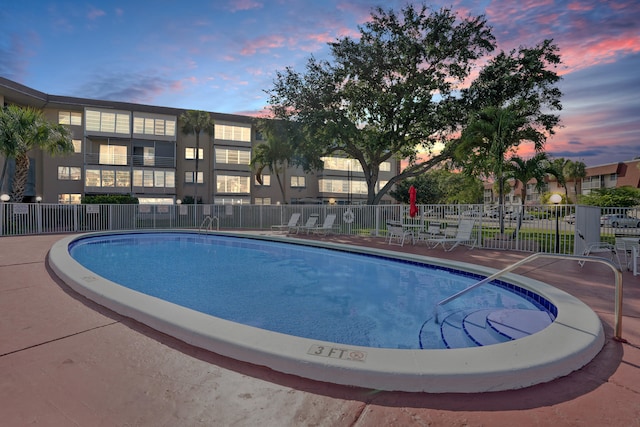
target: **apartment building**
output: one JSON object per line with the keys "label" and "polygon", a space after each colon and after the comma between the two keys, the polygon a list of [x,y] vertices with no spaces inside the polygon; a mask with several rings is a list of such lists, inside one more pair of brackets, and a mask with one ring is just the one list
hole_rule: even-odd
{"label": "apartment building", "polygon": [[[608,188],[617,188],[625,186],[640,188],[640,158],[635,160],[585,167],[586,177],[576,183],[572,180],[568,181],[566,193],[570,201],[576,201],[576,194],[586,195],[597,189]],[[536,190],[535,180],[530,181],[527,185],[527,192],[525,204],[539,204],[541,195],[547,192],[565,194],[565,188],[558,185],[554,177],[548,177],[541,191]],[[521,182],[509,181],[510,190],[505,196],[505,204],[521,204]],[[493,182],[484,182],[484,204],[498,204],[497,196]]]}
{"label": "apartment building", "polygon": [[[301,168],[291,167],[282,176],[285,193],[283,197],[276,175],[266,170],[259,184],[249,166],[253,147],[265,141],[255,127],[255,119],[247,116],[209,112],[215,123],[214,136],[201,136],[198,150],[195,135],[186,135],[180,131],[179,117],[186,110],[158,106],[50,95],[0,77],[0,105],[12,104],[40,109],[49,121],[66,125],[72,132],[74,153],[68,156],[52,157],[39,150],[30,152],[31,165],[25,201],[41,200],[46,203],[77,204],[84,195],[107,194],[129,194],[148,204],[170,204],[190,198],[196,198],[207,204],[349,203],[363,203],[367,196],[366,186],[360,165],[351,159],[325,158],[325,170],[307,174]],[[390,162],[382,165],[379,186],[383,186],[398,171],[399,163]],[[14,167],[10,158],[0,192],[9,193]],[[385,196],[385,203],[393,202],[391,197]]]}

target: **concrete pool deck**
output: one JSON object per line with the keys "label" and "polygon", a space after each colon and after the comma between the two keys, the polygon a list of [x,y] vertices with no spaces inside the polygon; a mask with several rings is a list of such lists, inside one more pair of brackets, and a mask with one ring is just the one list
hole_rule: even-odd
{"label": "concrete pool deck", "polygon": [[[541,261],[516,269],[515,273],[547,282],[581,299],[600,316],[606,335],[605,347],[591,363],[566,377],[521,390],[473,394],[439,394],[384,392],[334,385],[307,380],[229,359],[188,345],[103,308],[78,295],[52,275],[46,260],[48,249],[64,235],[0,237],[0,397],[3,425],[14,426],[36,424],[51,426],[107,426],[116,425],[189,426],[246,425],[281,426],[318,425],[322,426],[435,425],[640,425],[640,279],[625,271],[622,334],[627,343],[613,341],[614,305],[613,274],[605,265],[590,263],[581,268],[575,261]],[[380,238],[330,236],[319,239],[403,251],[501,268],[529,255],[525,253],[458,248],[451,252],[427,249],[422,245],[389,246]]]}

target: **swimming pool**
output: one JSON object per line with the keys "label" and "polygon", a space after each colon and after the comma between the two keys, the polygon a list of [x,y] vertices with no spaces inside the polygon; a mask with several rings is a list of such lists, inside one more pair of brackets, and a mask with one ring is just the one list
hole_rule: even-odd
{"label": "swimming pool", "polygon": [[[422,327],[431,313],[432,304],[420,298],[417,285],[411,292],[398,293],[398,288],[408,288],[412,282],[422,280],[413,270],[424,264],[435,265],[439,280],[451,281],[438,276],[445,269],[466,270],[468,285],[491,273],[470,265],[452,266],[431,258],[404,256],[394,269],[386,264],[388,258],[399,254],[357,248],[362,264],[353,271],[337,265],[336,259],[346,257],[353,268],[353,248],[341,245],[330,245],[333,252],[323,254],[324,264],[332,267],[324,273],[324,283],[313,287],[325,299],[334,299],[328,310],[344,310],[342,321],[328,325],[319,322],[326,313],[302,305],[301,301],[309,298],[309,288],[303,291],[289,284],[277,289],[278,295],[295,294],[288,306],[313,324],[320,323],[318,330],[333,329],[339,334],[327,337],[287,331],[276,332],[263,329],[270,314],[247,319],[223,315],[235,321],[226,320],[197,311],[202,307],[186,308],[166,301],[174,292],[163,286],[155,296],[142,294],[149,289],[127,289],[103,278],[116,271],[126,273],[115,277],[119,284],[131,279],[128,285],[135,288],[140,279],[121,265],[121,261],[103,263],[120,266],[114,270],[96,271],[96,266],[86,269],[70,257],[69,252],[87,242],[86,238],[65,238],[51,249],[50,262],[55,272],[73,288],[101,304],[195,345],[232,357],[281,371],[319,380],[381,389],[415,391],[486,391],[522,387],[562,376],[584,365],[599,351],[604,341],[600,322],[592,311],[574,298],[567,304],[567,295],[546,285],[526,279],[507,278],[510,285],[539,296],[557,310],[556,321],[540,332],[515,341],[477,348],[418,350],[408,342],[429,338]],[[307,246],[281,244],[286,238],[217,237],[234,247],[232,254],[213,267],[234,266],[238,280],[225,291],[217,286],[213,295],[223,303],[234,298],[233,291],[243,293],[239,284],[246,283],[249,290],[261,286],[268,275],[279,274],[276,278],[286,283],[281,272],[290,267],[290,251],[307,254],[316,253]],[[370,307],[371,301],[363,292],[356,298],[345,295],[340,276],[352,282],[355,276],[364,276],[367,283],[366,269],[385,277],[392,307]],[[371,338],[372,324],[385,310],[406,323],[412,331],[410,338],[400,337],[396,331],[383,331],[377,338]],[[199,286],[204,280],[190,280],[190,274],[170,275],[176,263],[162,262],[172,268],[164,269],[147,265],[140,269],[147,277],[150,270],[157,269],[166,282],[182,287],[184,282]],[[131,239],[129,235],[107,234],[104,243],[88,245],[99,251],[88,257],[110,259],[101,247],[117,246],[120,251],[136,250],[122,246]],[[178,252],[195,241],[211,238],[195,233],[158,233],[175,238]],[[293,258],[299,265],[292,280],[298,281],[301,274],[318,280],[313,264]],[[257,261],[247,258],[247,249],[260,247],[257,255],[275,266],[275,270],[257,271]],[[148,233],[133,233],[138,239],[137,250],[158,246]],[[206,259],[220,256],[221,248],[215,245],[199,247]],[[367,340],[341,342],[340,334],[351,335],[364,329]],[[576,334],[574,321],[580,322],[580,330],[590,330],[572,337],[571,351],[567,354],[566,333]],[[407,315],[416,307],[422,308],[424,314],[414,319]],[[498,294],[502,302],[513,292],[513,288]],[[205,262],[191,253],[194,268]],[[142,256],[127,252],[127,259],[141,260]],[[351,299],[362,299],[363,305],[345,304]],[[287,317],[285,323],[299,325],[295,318]],[[269,306],[269,299],[261,298],[258,302]],[[458,289],[447,289],[445,297],[449,295]],[[245,305],[245,312],[256,312]],[[175,256],[177,249],[168,254]]]}

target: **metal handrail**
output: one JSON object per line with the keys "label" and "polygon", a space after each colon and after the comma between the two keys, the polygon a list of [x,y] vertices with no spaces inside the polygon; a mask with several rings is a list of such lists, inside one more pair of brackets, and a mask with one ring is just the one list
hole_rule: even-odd
{"label": "metal handrail", "polygon": [[549,258],[595,262],[602,263],[610,267],[614,271],[615,277],[615,303],[614,314],[615,318],[614,335],[614,339],[620,341],[625,341],[622,337],[622,306],[623,294],[622,271],[617,268],[612,262],[605,258],[574,255],[541,253],[535,253],[503,269],[453,295],[442,300],[435,305],[434,310],[434,318],[437,325],[439,323],[438,308],[454,300],[470,291],[491,281],[513,270],[522,265],[539,258]]}
{"label": "metal handrail", "polygon": [[212,224],[215,219],[216,223],[216,230],[219,231],[219,218],[216,216],[206,216],[201,224],[199,228],[199,231],[207,231],[211,230]]}

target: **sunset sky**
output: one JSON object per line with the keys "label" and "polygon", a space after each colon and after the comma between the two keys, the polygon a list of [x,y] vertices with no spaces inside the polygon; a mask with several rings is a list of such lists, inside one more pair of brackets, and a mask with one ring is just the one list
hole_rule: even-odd
{"label": "sunset sky", "polygon": [[[272,87],[275,72],[289,66],[300,72],[311,54],[320,59],[329,59],[327,43],[343,36],[358,36],[357,28],[369,18],[373,6],[399,11],[407,1],[329,0],[196,0],[180,1],[158,0],[20,1],[0,0],[0,75],[48,94],[92,98],[229,113],[255,115],[263,111],[267,97],[264,91]],[[485,14],[498,41],[498,50],[510,51],[521,46],[533,46],[546,38],[553,38],[560,49],[563,99],[562,126],[546,145],[546,151],[553,156],[583,161],[589,166],[633,159],[640,155],[640,3],[636,0],[587,0],[563,1],[543,0],[439,1],[429,3],[434,7],[450,6],[461,14]]]}

